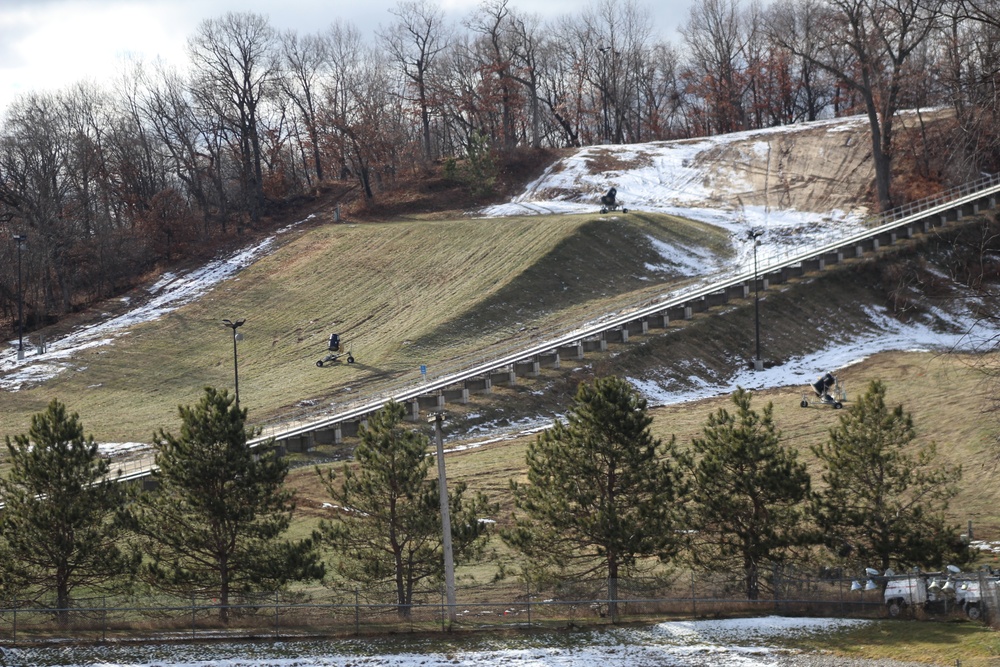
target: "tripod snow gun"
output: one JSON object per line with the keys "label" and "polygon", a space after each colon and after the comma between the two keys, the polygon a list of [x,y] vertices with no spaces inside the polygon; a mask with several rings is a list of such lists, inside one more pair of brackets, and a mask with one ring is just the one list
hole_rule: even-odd
{"label": "tripod snow gun", "polygon": [[347,359],[347,363],[354,363],[355,359],[349,350],[342,352],[341,349],[340,335],[334,332],[330,337],[328,343],[328,354],[323,358],[316,362],[316,367],[323,367],[325,363],[337,362],[342,356],[346,355]]}
{"label": "tripod snow gun", "polygon": [[[604,214],[610,211],[617,210],[621,204],[617,199],[617,189],[612,186],[606,194],[601,196],[601,213]],[[622,207],[621,209],[623,213],[627,213],[629,209]]]}
{"label": "tripod snow gun", "polygon": [[[818,399],[819,403],[832,406],[835,410],[843,408],[842,401],[846,399],[844,392],[841,388],[836,378],[829,371],[817,378],[810,386]],[[803,394],[800,406],[805,407],[809,406],[810,401],[806,394]],[[830,394],[832,389],[833,395]]]}

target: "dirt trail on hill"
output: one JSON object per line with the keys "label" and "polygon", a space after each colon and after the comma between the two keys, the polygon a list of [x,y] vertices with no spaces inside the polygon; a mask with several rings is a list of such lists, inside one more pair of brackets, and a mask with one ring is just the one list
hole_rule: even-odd
{"label": "dirt trail on hill", "polygon": [[[844,216],[862,217],[869,213],[874,187],[870,125],[865,117],[857,116],[684,140],[583,147],[553,163],[540,178],[528,185],[510,204],[487,207],[486,215],[511,215],[529,213],[585,212],[593,207],[610,187],[616,188],[620,205],[633,209],[678,214],[707,220],[740,211],[761,220],[769,212],[781,211],[832,218]],[[920,123],[936,123],[948,114],[944,111],[902,113],[896,121],[897,141],[903,141],[907,129],[916,129]]]}
{"label": "dirt trail on hill", "polygon": [[[839,210],[864,214],[865,210],[859,203],[868,200],[874,177],[871,156],[870,135],[867,124],[860,122],[833,126],[805,126],[796,132],[771,132],[749,137],[744,141],[722,144],[699,155],[697,160],[714,181],[710,185],[714,195],[713,206],[730,207],[741,204],[777,209],[824,212]],[[721,165],[712,171],[711,164]]]}
{"label": "dirt trail on hill", "polygon": [[714,218],[737,210],[778,211],[829,214],[836,211],[864,215],[874,179],[868,125],[863,118],[849,118],[684,140],[583,147],[558,160],[508,204],[497,204],[483,209],[486,216],[540,213],[588,212],[610,187],[615,187],[620,205],[633,209]]}

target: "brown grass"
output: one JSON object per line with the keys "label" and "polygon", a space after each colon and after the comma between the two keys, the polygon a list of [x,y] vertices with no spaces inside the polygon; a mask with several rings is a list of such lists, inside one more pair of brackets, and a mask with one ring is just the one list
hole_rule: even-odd
{"label": "brown grass", "polygon": [[[940,463],[963,466],[964,475],[960,494],[952,503],[950,517],[953,523],[963,529],[972,521],[976,539],[1000,540],[1000,517],[995,509],[1000,501],[1000,490],[992,481],[996,473],[997,454],[993,441],[997,428],[996,416],[983,412],[989,405],[977,359],[964,355],[945,355],[922,352],[895,352],[876,355],[840,371],[838,377],[848,390],[846,409],[872,378],[887,383],[889,405],[901,404],[913,414],[919,436],[918,445],[931,442],[951,444],[938,446]],[[500,504],[499,523],[504,524],[514,508],[509,486],[511,480],[524,481],[526,473],[525,455],[528,444],[538,436],[531,434],[512,434],[510,438],[446,454],[449,481],[465,481],[472,492],[481,491]],[[785,445],[797,450],[807,463],[816,485],[821,485],[818,467],[809,447],[824,441],[842,413],[825,406],[799,407],[803,387],[793,386],[755,392],[754,406],[761,410],[768,401],[773,404],[775,422],[783,433]],[[665,441],[675,435],[681,447],[686,447],[692,437],[699,436],[709,414],[732,406],[728,395],[652,409],[654,434]],[[288,483],[295,489],[303,519],[311,523],[331,513],[320,507],[327,499],[312,469],[300,468],[292,472]],[[498,564],[517,565],[516,557],[495,539],[496,560],[464,570],[479,581],[487,581],[496,574]],[[997,556],[982,556],[977,563],[1000,567]],[[475,443],[476,439],[459,439],[448,443],[448,448]],[[493,397],[500,402],[517,400],[507,389],[508,395]]]}
{"label": "brown grass", "polygon": [[[565,328],[621,304],[638,300],[665,277],[647,278],[641,263],[656,255],[644,236],[698,238],[719,245],[723,239],[698,225],[663,216],[635,217],[631,230],[622,223],[600,222],[596,215],[471,220],[465,219],[325,225],[280,237],[282,247],[196,301],[153,322],[138,325],[111,345],[78,352],[58,377],[32,388],[4,395],[0,434],[24,433],[31,417],[56,396],[80,414],[86,430],[100,441],[148,441],[157,428],[175,429],[177,405],[196,403],[204,386],[232,387],[233,375],[232,333],[221,324],[222,318],[246,317],[238,350],[241,401],[256,424],[291,414],[304,405],[346,401],[361,395],[368,396],[420,379],[419,365],[427,364],[430,376],[501,353],[538,335],[541,330]],[[358,362],[319,369],[314,363],[324,352],[331,331],[339,331]],[[589,246],[603,249],[583,260],[580,254]]]}

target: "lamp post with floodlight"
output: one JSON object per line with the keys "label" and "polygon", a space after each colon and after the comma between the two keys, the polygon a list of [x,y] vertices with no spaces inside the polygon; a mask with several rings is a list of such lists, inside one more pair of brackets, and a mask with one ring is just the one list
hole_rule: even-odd
{"label": "lamp post with floodlight", "polygon": [[234,321],[227,319],[222,319],[223,323],[228,327],[232,329],[233,335],[234,374],[235,390],[235,403],[238,410],[239,406],[239,393],[238,370],[237,343],[238,338],[237,329],[244,324],[245,320],[241,319]]}
{"label": "lamp post with floodlight", "polygon": [[757,257],[757,248],[759,244],[759,238],[764,234],[764,230],[758,227],[748,230],[747,237],[753,244],[754,270],[754,292],[755,314],[755,353],[754,368],[757,372],[763,370],[763,363],[761,358],[760,335],[759,296],[758,262]]}

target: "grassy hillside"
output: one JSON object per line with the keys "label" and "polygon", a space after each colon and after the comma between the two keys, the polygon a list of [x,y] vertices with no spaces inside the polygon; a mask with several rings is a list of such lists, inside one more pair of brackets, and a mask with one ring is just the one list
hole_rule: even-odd
{"label": "grassy hillside", "polygon": [[[660,260],[649,238],[723,254],[729,250],[726,237],[714,228],[669,216],[631,213],[626,216],[585,215],[496,219],[415,219],[359,224],[324,224],[282,235],[280,249],[222,284],[204,298],[157,321],[139,325],[112,345],[80,352],[62,374],[39,386],[3,395],[0,435],[26,431],[29,417],[56,396],[80,413],[87,431],[102,441],[146,441],[157,427],[177,430],[176,405],[197,401],[203,385],[232,386],[232,342],[221,318],[246,317],[239,346],[241,399],[256,424],[323,401],[341,402],[419,379],[419,364],[427,364],[431,375],[496,354],[550,332],[574,326],[604,311],[639,301],[686,278],[650,268]],[[451,433],[469,433],[483,423],[495,432],[526,418],[544,419],[563,414],[579,381],[612,373],[684,387],[726,377],[753,355],[753,304],[749,299],[630,343],[509,388],[503,388],[464,407],[449,405]],[[935,353],[893,353],[874,357],[838,373],[855,396],[871,378],[886,380],[891,398],[913,413],[923,442],[937,442],[944,460],[965,468],[964,490],[952,509],[956,524],[972,520],[981,537],[1000,537],[995,486],[997,420],[993,418],[991,393],[977,367],[988,359]],[[955,273],[958,243],[951,237],[917,248],[895,250],[876,261],[863,261],[767,291],[761,303],[765,359],[776,364],[862,332],[869,324],[861,308],[866,304],[900,304],[902,285],[914,286],[927,302],[950,298],[928,276]],[[530,438],[521,436],[449,456],[450,473],[491,494],[509,508],[508,481],[523,474],[524,449]],[[805,458],[837,421],[833,410],[798,407],[803,386],[762,390],[758,401],[773,400],[780,429]],[[697,432],[710,412],[727,403],[724,397],[654,410],[656,434],[686,442]],[[321,514],[322,496],[307,465],[293,473],[305,528]],[[316,368],[330,331],[341,332],[359,363]]]}
{"label": "grassy hillside", "polygon": [[[901,405],[914,416],[919,444],[936,443],[940,462],[963,466],[962,492],[952,505],[951,520],[964,527],[971,519],[978,539],[1000,539],[1000,490],[994,482],[1000,460],[1000,450],[995,439],[1000,428],[1000,415],[988,411],[991,406],[991,388],[977,366],[982,360],[966,355],[942,355],[930,352],[896,352],[876,355],[837,373],[848,390],[848,407],[872,379],[880,379],[888,385],[888,402]],[[523,478],[525,449],[536,435],[515,435],[448,455],[449,477],[467,481],[472,488],[485,491],[503,505],[502,516],[510,509],[509,480]],[[774,405],[775,419],[786,445],[798,449],[814,475],[819,475],[809,448],[824,441],[842,413],[816,405],[803,409],[799,405],[803,387],[794,386],[755,391],[755,407],[760,410],[769,402]],[[728,395],[653,409],[653,432],[664,440],[676,435],[682,447],[700,433],[708,416],[721,407],[732,409]],[[325,500],[318,486],[314,484],[312,468],[295,469],[291,476],[293,486],[300,490],[300,505],[307,515]],[[508,397],[493,399],[499,402],[518,400]]]}
{"label": "grassy hillside", "polygon": [[[431,375],[501,352],[544,331],[569,327],[608,309],[640,299],[676,277],[646,267],[658,259],[648,236],[721,253],[728,252],[724,234],[708,226],[662,215],[632,214],[626,217],[590,215],[494,219],[414,220],[378,223],[323,225],[279,237],[280,249],[221,284],[207,296],[160,319],[137,326],[113,344],[77,353],[63,373],[37,387],[5,393],[0,435],[26,431],[30,416],[56,397],[80,414],[86,429],[101,441],[148,441],[157,427],[176,428],[176,405],[194,403],[205,385],[233,386],[232,333],[220,323],[222,318],[246,318],[238,348],[241,400],[255,423],[282,416],[304,405],[370,395],[419,379],[419,365],[426,364]],[[358,361],[319,369],[314,362],[324,353],[328,334],[339,330]]]}
{"label": "grassy hillside", "polygon": [[[456,435],[453,445],[487,442],[448,455],[449,477],[468,482],[472,489],[482,490],[501,503],[501,519],[512,509],[508,481],[525,476],[524,453],[535,435],[518,435],[517,423],[528,415],[553,417],[563,414],[578,382],[613,373],[634,378],[668,380],[680,386],[727,376],[753,354],[753,301],[735,302],[720,313],[699,316],[664,333],[632,338],[627,346],[615,346],[605,355],[590,355],[576,367],[543,371],[541,378],[498,389],[490,397],[478,396],[470,406],[448,405],[447,433],[470,434],[477,423],[488,422],[494,426],[482,437]],[[1000,462],[1000,420],[995,401],[997,355],[947,353],[943,351],[900,351],[873,355],[836,372],[848,395],[847,408],[874,378],[886,382],[890,405],[900,404],[913,415],[920,445],[936,443],[940,462],[964,468],[960,494],[952,503],[950,520],[964,529],[971,520],[976,539],[1000,540],[1000,488],[993,482]],[[769,290],[761,303],[765,359],[777,363],[814,350],[830,341],[851,339],[869,326],[861,308],[869,304],[888,304],[895,293],[887,275],[916,282],[904,269],[915,256],[921,265],[937,253],[934,247],[899,251],[876,262],[864,261]],[[798,450],[820,486],[819,471],[810,448],[824,441],[842,413],[820,406],[800,407],[801,396],[808,388],[802,385],[756,390],[755,406],[760,410],[770,401],[785,444]],[[675,435],[682,447],[699,434],[709,414],[722,407],[731,408],[728,395],[652,409],[654,434],[666,440]],[[310,521],[324,515],[324,497],[310,468],[294,470],[289,481],[298,492],[301,515]],[[941,239],[942,247],[955,248],[954,238]],[[497,441],[495,434],[506,431],[510,437]],[[935,300],[943,295],[931,289]]]}
{"label": "grassy hillside", "polygon": [[[901,404],[913,415],[919,444],[936,443],[940,463],[963,467],[960,495],[951,504],[950,521],[964,530],[971,520],[976,539],[1000,540],[1000,490],[994,481],[1000,461],[1000,447],[995,439],[1000,428],[1000,415],[991,412],[991,385],[981,372],[984,359],[966,355],[925,352],[897,352],[875,355],[837,373],[848,392],[847,408],[874,378],[887,383],[889,405]],[[502,506],[498,517],[503,523],[513,508],[508,482],[526,479],[525,455],[528,444],[537,436],[513,434],[505,439],[477,438],[487,443],[447,454],[448,479],[468,482],[471,491],[483,491]],[[754,405],[759,411],[770,401],[785,445],[798,450],[813,476],[813,485],[821,486],[820,471],[809,448],[826,440],[830,429],[838,424],[840,412],[822,406],[799,407],[803,387],[794,386],[756,391]],[[708,416],[720,408],[733,409],[728,395],[652,409],[654,435],[665,440],[676,435],[680,447],[687,447],[692,437],[699,436]],[[300,529],[304,532],[330,513],[321,506],[329,500],[310,465],[292,470],[288,483],[296,491]],[[490,400],[513,417],[518,411],[513,405],[532,406],[532,398],[560,382],[552,371],[537,384],[517,390],[505,389]],[[460,414],[448,407],[454,418],[445,424],[450,433],[460,429]],[[1000,568],[1000,557],[983,557],[980,561]],[[460,439],[448,446],[474,444],[477,439]],[[581,378],[588,373],[582,369],[574,374]]]}

